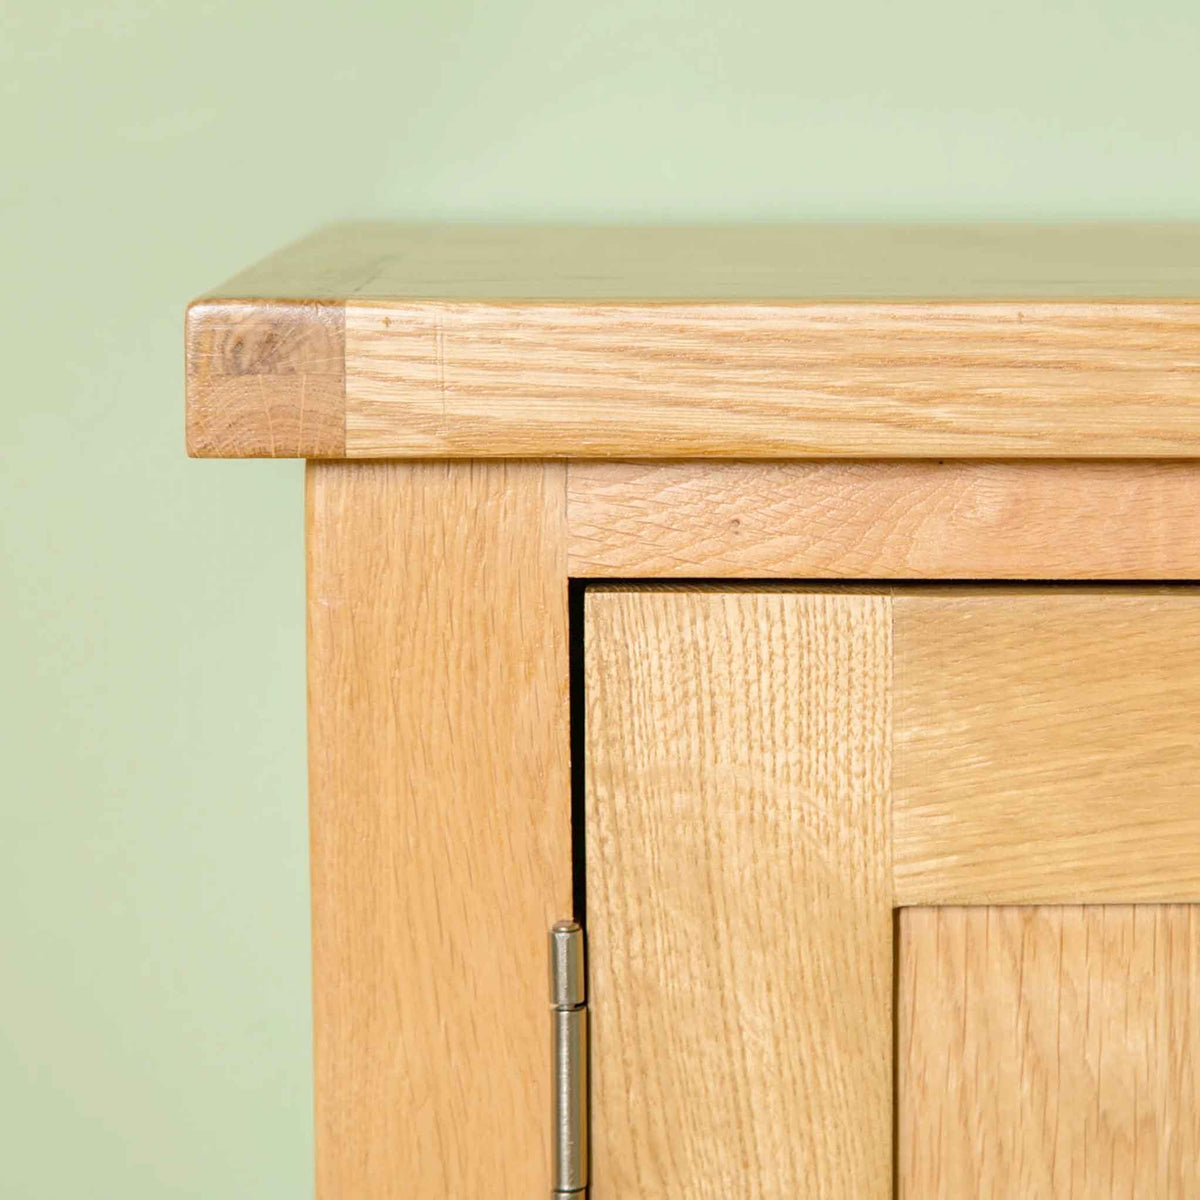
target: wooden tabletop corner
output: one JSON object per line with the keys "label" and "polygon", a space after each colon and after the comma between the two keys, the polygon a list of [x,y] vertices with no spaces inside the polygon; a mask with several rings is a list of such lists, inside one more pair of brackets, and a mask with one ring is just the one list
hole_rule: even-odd
{"label": "wooden tabletop corner", "polygon": [[1200,451],[1200,224],[987,225],[457,226],[371,222],[335,225],[295,243],[192,303],[186,321],[188,452],[196,457],[421,458],[1195,458]]}

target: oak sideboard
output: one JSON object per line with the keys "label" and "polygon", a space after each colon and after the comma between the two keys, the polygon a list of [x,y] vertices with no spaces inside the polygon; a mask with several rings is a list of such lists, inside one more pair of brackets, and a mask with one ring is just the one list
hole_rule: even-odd
{"label": "oak sideboard", "polygon": [[309,739],[318,1200],[520,1200],[552,1194],[610,1200],[902,1200],[1200,1196],[1200,370],[1200,225],[443,226],[359,223],[328,228],[275,254],[189,306],[186,330],[188,452],[194,456],[306,458]]}

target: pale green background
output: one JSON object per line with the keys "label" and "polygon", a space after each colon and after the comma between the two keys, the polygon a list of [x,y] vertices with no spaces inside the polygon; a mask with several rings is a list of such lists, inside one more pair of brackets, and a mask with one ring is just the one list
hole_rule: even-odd
{"label": "pale green background", "polygon": [[0,15],[0,262],[3,272],[0,517],[0,796],[0,1197],[302,1197],[311,1193],[310,1066],[305,807],[301,465],[188,461],[183,455],[181,322],[185,300],[265,251],[331,218],[378,215],[521,219],[1111,217],[1200,217],[1200,4],[1125,0],[799,4],[764,2],[573,4],[567,0],[348,4],[230,0],[90,4],[4,0]]}

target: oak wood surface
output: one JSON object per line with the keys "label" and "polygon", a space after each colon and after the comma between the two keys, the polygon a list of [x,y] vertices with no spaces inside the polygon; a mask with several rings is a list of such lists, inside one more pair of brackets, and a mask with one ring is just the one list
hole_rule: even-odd
{"label": "oak wood surface", "polygon": [[342,457],[345,449],[345,359],[344,308],[335,302],[285,301],[242,303],[205,299],[190,306],[186,321],[186,371],[188,395],[186,430],[188,453],[199,457]]}
{"label": "oak wood surface", "polygon": [[1015,222],[908,224],[813,222],[742,224],[508,224],[465,224],[352,221],[331,224],[282,248],[209,292],[213,299],[260,298],[488,301],[889,300],[1200,300],[1200,225],[1187,222],[1078,222],[1054,224]]}
{"label": "oak wood surface", "polygon": [[1092,588],[967,590],[896,589],[893,601],[895,664],[893,799],[895,884],[897,904],[1200,901],[1200,589]]}
{"label": "oak wood surface", "polygon": [[208,293],[212,298],[401,299],[462,302],[753,301],[1200,299],[1200,225],[1186,222],[1041,224],[1020,222],[909,224],[815,222],[699,225],[452,224],[354,221],[331,224],[280,249]]}
{"label": "oak wood surface", "polygon": [[380,301],[346,308],[346,456],[751,457],[1186,457],[1200,450],[1200,305],[1017,304],[669,305],[462,305]]}
{"label": "oak wood surface", "polygon": [[1200,1193],[1200,919],[1194,906],[1092,906],[1015,908],[912,908],[899,914],[897,1059],[898,1196],[903,1200],[1008,1200],[1021,1196],[1049,1200],[1185,1200]]}
{"label": "oak wood surface", "polygon": [[1200,466],[1185,462],[906,462],[572,462],[568,468],[568,570],[576,577],[979,579],[1200,579]]}
{"label": "oak wood surface", "polygon": [[276,314],[318,322],[331,304],[345,313],[343,445],[336,443],[338,392],[334,377],[321,377],[319,405],[329,429],[312,443],[291,435],[299,424],[296,374],[273,352],[275,368],[248,381],[189,370],[189,448],[198,455],[306,454],[357,457],[1006,457],[1193,457],[1200,446],[1200,226],[849,226],[506,228],[370,225],[332,227],[245,273],[192,307],[188,343],[205,341],[209,325],[265,326],[272,346],[294,346],[299,357],[311,339]]}
{"label": "oak wood surface", "polygon": [[668,1197],[891,1198],[892,926],[888,808],[889,601],[882,596],[838,592],[588,591],[585,616],[587,769],[586,861],[593,1080],[592,1126],[593,1192],[596,1200],[654,1200]]}
{"label": "oak wood surface", "polygon": [[444,1200],[448,1197],[529,1197],[549,1194],[549,1083],[545,929],[571,906],[567,635],[563,467],[555,464],[355,464],[311,464],[308,479],[309,688],[317,1172],[318,1200]]}

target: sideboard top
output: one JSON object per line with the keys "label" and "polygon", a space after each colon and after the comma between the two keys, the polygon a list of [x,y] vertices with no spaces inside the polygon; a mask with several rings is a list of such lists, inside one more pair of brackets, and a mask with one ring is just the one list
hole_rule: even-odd
{"label": "sideboard top", "polygon": [[186,335],[188,450],[196,456],[776,458],[853,457],[1196,457],[1200,446],[1200,225],[945,225],[547,226],[405,225],[375,222],[331,226],[271,256],[190,305]]}

